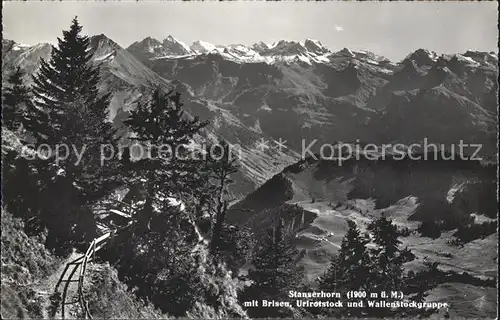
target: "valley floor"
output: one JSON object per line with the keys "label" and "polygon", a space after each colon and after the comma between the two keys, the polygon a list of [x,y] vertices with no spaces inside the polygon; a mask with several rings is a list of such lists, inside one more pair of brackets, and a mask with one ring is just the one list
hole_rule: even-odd
{"label": "valley floor", "polygon": [[[424,269],[426,262],[439,262],[439,270],[446,271],[464,272],[481,279],[497,279],[497,252],[498,234],[496,233],[485,238],[472,241],[461,247],[450,245],[451,236],[456,230],[445,232],[437,239],[422,237],[414,232],[409,236],[400,238],[403,247],[407,247],[416,255],[416,259],[406,264],[406,269],[417,271]],[[341,242],[347,230],[346,219],[354,220],[357,224],[361,231],[365,231],[369,223],[379,216],[380,212],[376,210],[369,213],[362,213],[364,200],[357,204],[357,210],[344,208],[332,209],[328,202],[318,201],[313,203],[309,200],[294,202],[306,210],[313,212],[317,215],[316,219],[308,226],[298,233],[299,249],[306,250],[302,260],[308,277],[311,281],[323,275],[331,257],[339,251]],[[497,305],[496,288],[476,286],[457,282],[451,282],[438,285],[428,293],[427,301],[446,302],[451,303],[450,316],[495,318]],[[410,230],[416,230],[418,222],[406,220],[413,208],[411,198],[407,201],[400,202],[398,208],[399,215],[391,217],[398,226],[406,227]],[[385,213],[390,215],[396,208],[389,208]]]}

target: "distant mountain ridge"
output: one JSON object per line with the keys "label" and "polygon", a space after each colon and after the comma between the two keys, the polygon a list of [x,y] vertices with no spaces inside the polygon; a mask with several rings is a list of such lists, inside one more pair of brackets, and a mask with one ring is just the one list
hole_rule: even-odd
{"label": "distant mountain ridge", "polygon": [[[462,140],[485,145],[481,153],[494,158],[496,150],[498,55],[493,53],[469,51],[463,54],[441,55],[422,49],[409,54],[403,61],[396,63],[370,52],[345,49],[333,53],[318,41],[279,41],[271,45],[261,42],[249,47],[242,45],[218,46],[199,41],[190,47],[171,36],[161,41],[151,38],[137,42],[125,49],[104,35],[91,36],[95,64],[101,65],[101,91],[114,93],[110,108],[110,118],[118,126],[138,100],[144,99],[149,89],[159,86],[182,93],[185,106],[189,114],[196,115],[211,122],[205,133],[211,139],[219,135],[228,140],[232,145],[241,147],[243,169],[234,194],[239,197],[252,191],[286,166],[298,160],[305,146],[316,140],[312,151],[317,152],[321,144],[357,140],[379,144],[400,142],[407,144],[428,140],[449,144]],[[14,41],[2,39],[2,73],[4,77],[18,65],[30,75],[37,71],[40,59],[50,57],[51,44],[30,46],[18,45]],[[262,151],[256,147],[261,138],[268,142],[268,148]],[[286,141],[286,149],[278,150],[276,141]]]}
{"label": "distant mountain ridge", "polygon": [[[310,61],[323,62],[327,61],[328,57],[332,52],[326,47],[322,45],[320,41],[311,39],[307,39],[303,41],[291,41],[283,40],[270,44],[265,43],[261,41],[250,46],[246,46],[241,44],[233,44],[225,46],[221,45],[217,45],[201,40],[194,41],[191,46],[169,35],[163,42],[153,38],[148,37],[140,41],[135,42],[127,48],[127,50],[143,58],[154,59],[169,58],[187,56],[194,56],[206,54],[219,54],[234,61],[243,63],[252,62],[260,62],[273,63],[277,61],[292,61],[296,59],[310,63]],[[365,51],[360,51],[355,54],[364,55]],[[380,56],[380,59],[388,60]]]}

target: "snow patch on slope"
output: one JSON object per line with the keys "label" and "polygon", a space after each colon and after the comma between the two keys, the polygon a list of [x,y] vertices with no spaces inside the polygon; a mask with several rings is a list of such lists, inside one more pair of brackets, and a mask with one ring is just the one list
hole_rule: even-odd
{"label": "snow patch on slope", "polygon": [[210,43],[203,41],[199,40],[194,42],[193,43],[190,48],[192,50],[199,54],[208,53],[213,52],[211,51],[217,50],[217,47],[214,45]]}

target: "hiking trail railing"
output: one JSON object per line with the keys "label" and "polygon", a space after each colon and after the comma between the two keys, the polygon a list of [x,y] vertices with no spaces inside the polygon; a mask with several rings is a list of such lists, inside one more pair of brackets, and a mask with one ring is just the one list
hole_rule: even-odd
{"label": "hiking trail railing", "polygon": [[[88,265],[91,261],[95,261],[95,256],[96,252],[103,248],[114,235],[122,229],[115,230],[112,230],[92,240],[88,248],[84,254],[71,262],[67,263],[55,287],[54,293],[59,292],[59,288],[61,284],[64,284],[61,300],[61,315],[64,320],[66,316],[65,310],[67,305],[77,304],[78,303],[83,311],[85,319],[92,319],[92,316],[89,310],[88,301],[86,301],[84,294],[84,289],[85,273]],[[123,211],[112,208],[107,208],[108,212],[124,217],[131,218],[136,209],[133,206],[127,203],[117,200],[111,200],[115,205],[118,204],[128,209],[129,213],[124,213]],[[72,301],[67,302],[69,286],[73,283],[77,283],[77,299]],[[129,226],[132,222],[131,220],[127,226]]]}

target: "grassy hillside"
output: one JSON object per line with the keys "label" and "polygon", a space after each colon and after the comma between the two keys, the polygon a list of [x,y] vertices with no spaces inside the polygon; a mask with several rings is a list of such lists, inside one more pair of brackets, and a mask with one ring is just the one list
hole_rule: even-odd
{"label": "grassy hillside", "polygon": [[1,241],[1,265],[2,269],[1,282],[1,315],[2,319],[22,318],[39,318],[47,316],[45,305],[47,305],[49,292],[40,292],[36,288],[42,278],[48,277],[52,273],[56,271],[58,266],[61,261],[49,253],[47,249],[41,244],[42,236],[38,239],[33,237],[28,237],[23,230],[23,224],[21,220],[2,210],[1,217],[2,232]]}
{"label": "grassy hillside", "polygon": [[[43,245],[43,235],[36,237],[28,237],[23,230],[23,224],[21,220],[2,210],[1,218],[2,228],[1,246],[2,250],[1,301],[1,319],[31,319],[50,318],[52,312],[51,297],[58,279],[66,263],[77,256],[77,254],[70,255],[67,259],[54,257]],[[91,264],[87,272],[88,280],[85,286],[85,290],[91,313],[96,318],[132,319],[137,318],[157,319],[167,317],[150,306],[146,306],[143,302],[137,299],[135,295],[128,291],[126,286],[118,280],[117,272],[107,264]],[[71,318],[78,316],[80,311],[71,305],[69,314]],[[60,307],[56,316],[59,316]],[[75,294],[70,290],[70,295]]]}
{"label": "grassy hillside", "polygon": [[[400,238],[403,247],[409,248],[415,255],[415,259],[405,265],[406,271],[418,272],[426,269],[429,263],[437,263],[441,275],[437,286],[429,291],[428,301],[446,301],[451,303],[450,314],[492,318],[497,302],[492,295],[497,277],[497,233],[485,224],[497,225],[495,168],[471,161],[397,161],[390,159],[377,161],[357,160],[345,161],[340,167],[336,161],[306,159],[288,167],[245,199],[231,208],[231,218],[252,228],[256,233],[272,214],[281,212],[280,207],[290,211],[297,206],[305,212],[306,219],[298,220],[301,226],[295,230],[298,248],[301,252],[300,263],[305,266],[306,275],[311,282],[323,275],[332,257],[338,254],[341,242],[347,230],[347,220],[355,221],[361,231],[366,232],[368,225],[383,214],[394,222],[400,230],[407,230]],[[421,233],[419,226],[426,220],[435,222],[439,232],[432,238]],[[488,285],[482,284],[480,279],[487,279]],[[268,201],[271,196],[274,201]]]}

